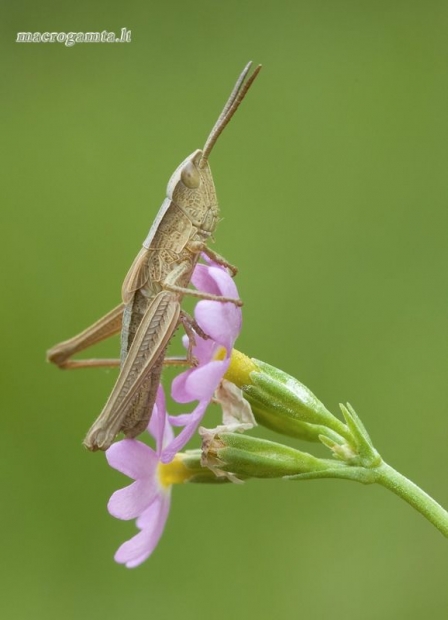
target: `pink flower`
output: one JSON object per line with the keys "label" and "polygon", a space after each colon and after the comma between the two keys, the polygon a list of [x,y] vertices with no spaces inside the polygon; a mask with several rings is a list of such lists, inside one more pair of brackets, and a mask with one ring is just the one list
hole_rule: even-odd
{"label": "pink flower", "polygon": [[[199,401],[192,413],[176,416],[168,416],[163,390],[160,386],[148,429],[157,444],[155,450],[135,439],[125,439],[114,444],[106,451],[107,460],[111,466],[134,480],[132,484],[113,493],[107,506],[111,515],[124,520],[135,519],[140,532],[120,546],[115,555],[115,560],[131,568],[141,564],[153,552],[164,530],[170,506],[172,484],[186,481],[191,474],[182,466],[182,457],[175,458],[176,454],[183,448],[195,432],[216,389],[220,384],[229,365],[232,348],[241,328],[241,309],[231,302],[202,300],[196,305],[195,314],[196,321],[209,338],[205,339],[197,336],[193,353],[199,365],[179,375],[174,381],[172,387],[173,398],[180,403]],[[234,282],[225,269],[214,264],[207,265],[199,264],[195,269],[192,281],[199,290],[216,295],[234,299],[239,297]],[[176,426],[184,427],[176,438],[169,422]],[[188,344],[188,338],[183,343]]]}
{"label": "pink flower", "polygon": [[131,568],[140,564],[153,552],[163,532],[168,515],[171,497],[171,486],[165,485],[161,479],[159,464],[164,453],[164,448],[173,438],[173,433],[167,419],[163,390],[160,386],[148,430],[157,442],[155,450],[139,441],[132,439],[125,439],[114,444],[105,452],[109,465],[133,479],[132,484],[113,493],[108,504],[108,509],[111,515],[117,518],[126,520],[137,518],[136,524],[140,532],[120,546],[115,555],[115,560]]}
{"label": "pink flower", "polygon": [[[196,335],[196,345],[192,351],[199,363],[196,367],[187,370],[175,378],[172,385],[172,397],[176,402],[185,403],[199,401],[192,413],[169,417],[171,425],[184,427],[177,437],[168,445],[161,458],[162,462],[167,463],[186,445],[195,432],[213,396],[229,366],[232,349],[241,329],[242,321],[241,308],[230,302],[200,300],[195,309],[195,320],[201,328],[210,338],[206,340]],[[197,264],[191,281],[198,290],[229,298],[238,299],[238,293],[235,283],[224,268],[212,263],[211,265]],[[184,338],[184,344],[187,345],[188,339]]]}

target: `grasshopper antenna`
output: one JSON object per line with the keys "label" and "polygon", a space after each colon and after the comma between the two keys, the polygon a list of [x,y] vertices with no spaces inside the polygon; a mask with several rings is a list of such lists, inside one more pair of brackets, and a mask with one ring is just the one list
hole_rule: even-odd
{"label": "grasshopper antenna", "polygon": [[252,64],[251,60],[245,67],[238,79],[219,117],[209,135],[204,146],[202,155],[198,165],[200,168],[204,166],[218,138],[235,113],[250,87],[260,71],[262,66],[258,65],[250,77],[246,80],[247,76]]}

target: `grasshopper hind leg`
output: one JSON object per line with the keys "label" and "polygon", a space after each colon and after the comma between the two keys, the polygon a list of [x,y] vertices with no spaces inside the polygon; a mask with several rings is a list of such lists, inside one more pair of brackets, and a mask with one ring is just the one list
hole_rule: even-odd
{"label": "grasshopper hind leg", "polygon": [[83,331],[70,339],[56,345],[47,351],[47,360],[62,369],[70,369],[86,367],[112,367],[119,366],[120,361],[115,359],[97,359],[75,360],[69,359],[74,355],[118,333],[121,329],[124,305],[121,304]]}

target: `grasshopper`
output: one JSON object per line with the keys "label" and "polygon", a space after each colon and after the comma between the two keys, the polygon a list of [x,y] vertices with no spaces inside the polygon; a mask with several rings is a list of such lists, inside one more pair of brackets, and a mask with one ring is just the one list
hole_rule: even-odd
{"label": "grasshopper", "polygon": [[[123,432],[126,437],[135,437],[147,427],[153,409],[168,344],[178,325],[182,322],[189,339],[187,360],[193,364],[194,332],[206,337],[194,320],[181,309],[181,299],[185,295],[240,305],[242,301],[192,290],[188,286],[201,253],[227,268],[235,275],[237,269],[206,245],[215,230],[219,219],[219,208],[208,159],[217,139],[234,114],[261,69],[260,64],[249,77],[250,61],[239,77],[202,150],[196,150],[179,165],[168,182],[167,196],[162,204],[146,238],[123,283],[122,290],[122,303],[78,335],[51,348],[47,353],[47,359],[61,368],[120,366],[120,373],[103,410],[86,435],[84,445],[91,450],[105,450],[111,445],[118,433]],[[73,355],[115,334],[121,331],[121,360],[107,359],[71,360]]]}

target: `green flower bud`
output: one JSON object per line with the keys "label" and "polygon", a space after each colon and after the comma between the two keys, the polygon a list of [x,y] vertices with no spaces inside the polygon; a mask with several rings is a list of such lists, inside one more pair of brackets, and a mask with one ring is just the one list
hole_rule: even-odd
{"label": "green flower bud", "polygon": [[203,438],[203,465],[208,467],[218,476],[226,476],[233,481],[242,480],[246,478],[276,478],[301,474],[314,473],[343,468],[344,464],[324,459],[317,458],[311,455],[277,443],[249,436],[239,433],[228,432],[220,428],[211,430],[201,428],[200,432]]}
{"label": "green flower bud", "polygon": [[231,363],[225,378],[234,383],[243,390],[244,395],[251,405],[253,413],[258,423],[282,434],[295,437],[309,441],[320,441],[321,434],[339,442],[343,439],[350,439],[350,432],[346,425],[331,414],[310,390],[300,382],[286,373],[261,361],[248,358],[240,352],[234,350],[232,354]]}

